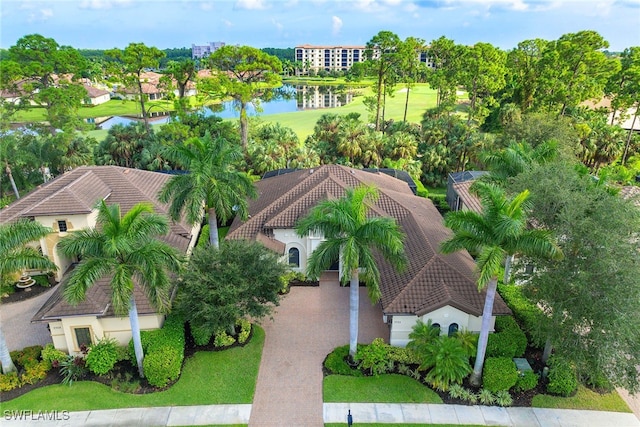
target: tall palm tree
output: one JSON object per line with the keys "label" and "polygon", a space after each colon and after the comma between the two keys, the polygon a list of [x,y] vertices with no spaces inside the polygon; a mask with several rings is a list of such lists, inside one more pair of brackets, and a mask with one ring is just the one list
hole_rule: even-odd
{"label": "tall palm tree", "polygon": [[194,225],[202,220],[202,209],[207,210],[210,229],[209,241],[211,245],[218,249],[219,245],[217,222],[227,223],[236,213],[246,220],[248,213],[247,197],[255,198],[257,193],[253,184],[249,177],[236,169],[236,163],[243,157],[239,147],[233,146],[223,137],[212,138],[208,133],[204,137],[191,139],[184,145],[176,145],[167,149],[167,157],[187,170],[187,174],[177,175],[168,181],[160,191],[159,200],[165,203],[170,202],[170,215],[176,221],[185,211],[187,221]]}
{"label": "tall palm tree", "polygon": [[[12,223],[0,225],[0,277],[4,280],[13,274],[21,271],[25,269],[56,270],[56,265],[47,258],[34,249],[26,246],[30,242],[35,241],[46,236],[51,230],[34,221],[24,220],[20,220]],[[15,372],[16,368],[10,357],[9,350],[5,340],[4,335],[0,328],[0,362],[2,365],[2,373]]]}
{"label": "tall palm tree", "polygon": [[376,248],[396,269],[403,269],[406,263],[403,244],[403,234],[394,219],[386,217],[367,217],[370,204],[375,202],[379,195],[375,187],[361,186],[354,189],[347,189],[344,197],[336,200],[324,200],[311,210],[309,214],[297,223],[296,232],[302,237],[314,231],[323,233],[324,239],[318,246],[310,257],[307,270],[310,276],[317,277],[331,266],[336,260],[340,259],[340,275],[343,286],[350,279],[350,356],[354,358],[357,348],[358,330],[359,278],[362,277],[366,284],[369,297],[374,305],[380,298],[380,275],[377,262],[371,249]]}
{"label": "tall palm tree", "polygon": [[141,342],[137,308],[134,296],[134,284],[140,286],[155,309],[163,313],[170,307],[170,286],[169,271],[178,271],[181,265],[181,258],[177,250],[157,238],[167,234],[169,230],[167,218],[154,214],[152,204],[144,203],[136,204],[122,217],[119,204],[108,205],[102,199],[97,207],[98,211],[96,228],[82,230],[71,234],[60,241],[59,248],[68,257],[80,256],[81,260],[72,273],[64,287],[64,298],[71,304],[77,304],[85,300],[87,291],[102,278],[108,278],[111,291],[111,299],[116,315],[124,315],[128,312],[132,333],[137,364],[140,376],[144,378],[143,363],[144,357]]}
{"label": "tall palm tree", "polygon": [[445,218],[445,225],[453,230],[453,236],[441,244],[441,253],[451,253],[465,249],[477,255],[478,285],[479,290],[487,288],[485,301],[474,369],[470,379],[475,386],[480,384],[498,279],[498,274],[507,258],[515,254],[521,254],[534,258],[538,257],[559,259],[563,254],[548,231],[539,229],[527,230],[527,218],[525,212],[525,203],[530,193],[526,190],[509,200],[502,189],[494,184],[477,181],[472,188],[481,199],[483,208],[482,213],[464,210],[449,213]]}

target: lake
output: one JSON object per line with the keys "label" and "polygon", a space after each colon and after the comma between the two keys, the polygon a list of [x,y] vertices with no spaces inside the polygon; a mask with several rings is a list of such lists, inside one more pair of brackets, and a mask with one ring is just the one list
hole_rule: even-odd
{"label": "lake", "polygon": [[[353,100],[354,94],[357,89],[341,89],[335,86],[284,85],[269,94],[271,99],[248,104],[247,112],[250,116],[286,113],[314,109],[333,108],[348,104]],[[125,125],[137,121],[141,121],[140,117],[120,116],[90,119],[89,123],[95,123],[101,129],[108,129],[117,124]],[[220,104],[221,111],[213,111],[207,107],[203,109],[205,116],[214,115],[226,119],[239,118],[239,112],[234,106],[233,100]],[[169,112],[151,112],[149,120],[151,124],[166,123],[170,120]],[[261,112],[256,112],[256,105],[260,106]]]}

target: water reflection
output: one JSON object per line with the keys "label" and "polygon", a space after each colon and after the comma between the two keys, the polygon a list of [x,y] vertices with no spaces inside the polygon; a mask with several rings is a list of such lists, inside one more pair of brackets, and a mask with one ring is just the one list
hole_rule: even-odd
{"label": "water reflection", "polygon": [[[247,114],[251,116],[286,113],[298,111],[338,107],[351,103],[358,89],[348,88],[342,85],[333,86],[284,85],[276,89],[266,90],[253,102],[247,106]],[[214,115],[224,118],[239,118],[239,110],[233,101],[229,101],[203,108],[204,115]],[[101,129],[108,129],[117,124],[126,125],[130,123],[143,121],[140,116],[116,116],[112,117],[98,117],[86,120],[90,123],[94,123]],[[150,114],[149,123],[167,123],[170,119],[170,112],[154,112]]]}

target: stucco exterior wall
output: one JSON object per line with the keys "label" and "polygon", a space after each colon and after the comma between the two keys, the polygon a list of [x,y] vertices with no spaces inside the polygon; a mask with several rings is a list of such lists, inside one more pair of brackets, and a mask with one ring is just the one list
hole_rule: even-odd
{"label": "stucco exterior wall", "polygon": [[[128,345],[132,336],[129,319],[128,317],[117,318],[113,317],[107,318],[98,318],[94,316],[77,316],[79,317],[65,318],[59,321],[49,323],[53,343],[55,348],[75,355],[81,351],[77,344],[74,331],[75,328],[89,328],[91,333],[92,343],[104,338],[113,338],[117,341],[119,345]],[[151,330],[160,328],[164,321],[164,316],[159,314],[139,316],[140,326],[141,330]]]}
{"label": "stucco exterior wall", "polygon": [[312,252],[315,250],[322,240],[322,236],[317,236],[313,235],[305,237],[299,237],[293,229],[276,229],[274,232],[274,237],[285,244],[285,259],[288,263],[288,253],[291,248],[297,248],[300,253],[300,267],[291,269],[298,271],[305,272],[307,267],[307,261]]}
{"label": "stucco exterior wall", "polygon": [[[447,334],[450,325],[454,323],[458,324],[459,330],[467,330],[471,332],[479,332],[481,328],[481,317],[470,315],[462,311],[450,306],[446,306],[420,317],[413,315],[393,315],[391,320],[390,339],[390,344],[393,345],[403,347],[409,342],[409,336],[413,327],[420,318],[426,324],[430,318],[432,324],[438,323],[441,328],[441,334]],[[495,316],[492,316],[491,331],[494,331]]]}

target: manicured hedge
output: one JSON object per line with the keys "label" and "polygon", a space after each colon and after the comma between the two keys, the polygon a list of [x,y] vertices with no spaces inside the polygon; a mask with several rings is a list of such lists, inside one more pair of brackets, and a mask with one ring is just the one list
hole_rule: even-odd
{"label": "manicured hedge", "polygon": [[510,316],[497,316],[495,326],[496,332],[490,335],[488,339],[486,355],[489,357],[522,357],[526,350],[528,342],[525,334],[520,328],[514,318]]}
{"label": "manicured hedge", "polygon": [[98,375],[104,375],[111,371],[117,362],[118,360],[118,347],[115,339],[103,339],[90,346],[86,358],[86,365],[89,370]]}
{"label": "manicured hedge", "polygon": [[483,371],[483,388],[495,393],[502,390],[506,390],[507,391],[516,384],[518,377],[517,369],[515,364],[511,358],[503,357],[488,357],[485,361]]}
{"label": "manicured hedge", "polygon": [[[141,332],[141,340],[143,349],[145,356],[143,363],[143,368],[148,381],[150,385],[158,387],[164,387],[170,382],[178,378],[184,358],[185,339],[184,328],[184,319],[180,316],[171,313],[166,319],[162,328],[155,330]],[[130,360],[135,363],[135,353],[132,339],[129,344]],[[151,372],[146,371],[148,366]]]}
{"label": "manicured hedge", "polygon": [[544,343],[539,334],[537,332],[541,323],[540,318],[543,314],[539,307],[527,300],[522,293],[522,287],[514,284],[508,284],[498,283],[498,292],[509,307],[513,312],[515,319],[523,328],[530,342],[539,347],[543,347]]}

